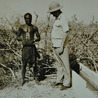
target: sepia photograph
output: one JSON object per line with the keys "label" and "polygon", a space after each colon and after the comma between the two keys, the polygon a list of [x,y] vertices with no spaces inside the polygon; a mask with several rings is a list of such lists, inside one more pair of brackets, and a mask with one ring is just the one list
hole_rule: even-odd
{"label": "sepia photograph", "polygon": [[98,0],[0,0],[0,98],[98,98]]}

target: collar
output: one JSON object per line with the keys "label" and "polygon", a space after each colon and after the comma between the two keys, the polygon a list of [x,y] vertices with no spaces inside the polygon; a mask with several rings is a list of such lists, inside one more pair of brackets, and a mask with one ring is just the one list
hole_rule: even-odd
{"label": "collar", "polygon": [[56,20],[60,20],[62,16],[62,13],[61,13]]}

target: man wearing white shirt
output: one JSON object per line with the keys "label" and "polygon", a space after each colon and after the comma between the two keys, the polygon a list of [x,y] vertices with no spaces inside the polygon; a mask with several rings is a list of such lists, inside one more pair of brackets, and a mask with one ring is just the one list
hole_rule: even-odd
{"label": "man wearing white shirt", "polygon": [[63,90],[67,88],[69,88],[71,83],[70,82],[70,71],[69,58],[67,45],[68,43],[68,32],[69,30],[67,21],[62,12],[60,9],[62,8],[59,3],[55,2],[52,2],[49,7],[49,11],[51,15],[52,14],[55,18],[55,21],[53,25],[53,29],[51,34],[52,40],[52,44],[54,56],[55,56],[57,61],[58,61],[57,70],[57,79],[56,84],[62,83],[61,82],[62,79],[63,81],[63,82],[61,86],[61,90]]}

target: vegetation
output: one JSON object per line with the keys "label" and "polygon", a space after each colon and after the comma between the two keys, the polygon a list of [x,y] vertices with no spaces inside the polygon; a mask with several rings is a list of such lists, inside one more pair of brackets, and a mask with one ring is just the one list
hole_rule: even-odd
{"label": "vegetation", "polygon": [[[16,32],[21,23],[19,16],[18,18],[14,19],[15,20],[14,22],[10,22],[8,19],[4,20],[3,19],[3,18],[0,19],[0,23],[3,25],[0,25],[0,89],[1,89],[6,86],[13,80],[12,76],[15,78],[17,76],[16,73],[18,71],[21,69],[22,62],[21,61],[21,56],[22,44],[16,40]],[[98,41],[98,23],[93,21],[88,25],[86,25],[82,22],[78,22],[76,16],[73,16],[71,21],[69,21],[70,32],[69,33],[69,54],[73,54],[77,57],[78,61],[83,63],[86,66],[92,70],[96,72],[97,72],[98,68],[98,59],[97,54],[98,56],[98,45],[97,47]],[[50,20],[50,23],[49,21],[49,17],[48,20],[44,22],[44,21],[37,22],[36,24],[39,29],[40,34],[41,36],[41,40],[39,44],[37,46],[41,56],[41,58],[42,60],[44,56],[45,58],[45,55],[50,54],[51,59],[52,58],[51,53],[52,55],[51,43],[51,39],[50,37],[52,28],[53,20]],[[48,62],[50,58],[47,56],[46,55]]]}
{"label": "vegetation", "polygon": [[69,34],[69,50],[70,54],[71,54],[75,53],[74,54],[79,60],[81,62],[92,70],[97,72],[98,68],[98,59],[97,54],[98,56],[98,49],[97,51],[98,45],[97,47],[98,41],[98,23],[93,20],[91,22],[89,25],[85,25],[82,21],[80,22],[78,22],[76,16],[73,16],[72,21],[69,22],[69,26],[71,30]]}

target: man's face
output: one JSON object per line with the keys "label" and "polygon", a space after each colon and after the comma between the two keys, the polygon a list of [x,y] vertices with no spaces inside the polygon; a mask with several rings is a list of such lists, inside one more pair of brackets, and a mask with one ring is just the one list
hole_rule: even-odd
{"label": "man's face", "polygon": [[57,17],[57,11],[49,13],[51,14],[55,17]]}
{"label": "man's face", "polygon": [[31,19],[30,15],[26,15],[25,20],[25,21],[27,25],[31,25],[32,17]]}

